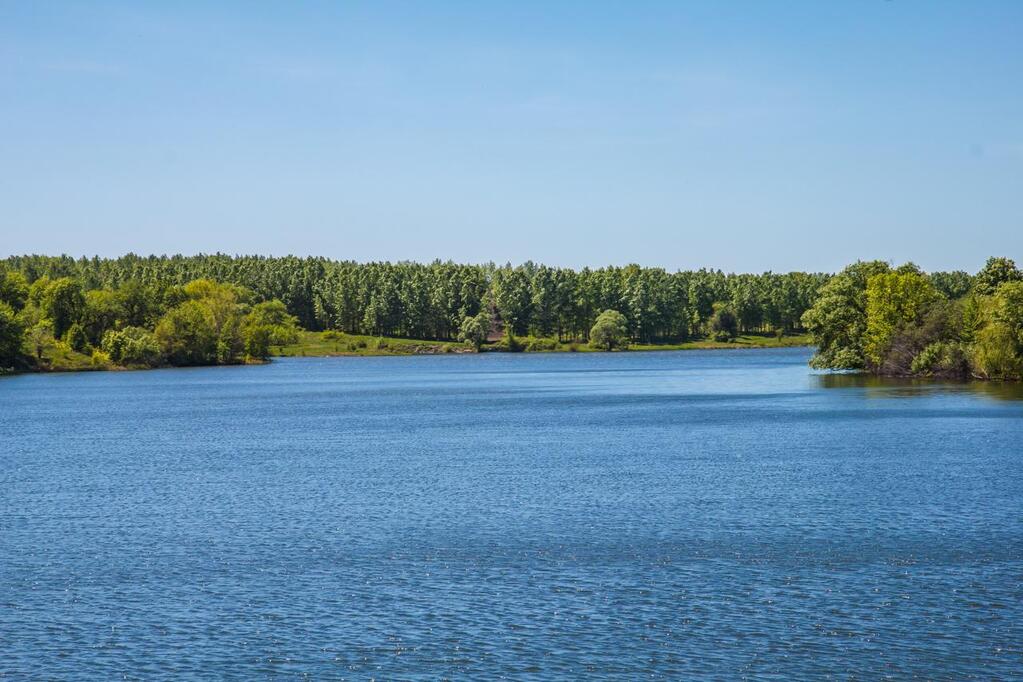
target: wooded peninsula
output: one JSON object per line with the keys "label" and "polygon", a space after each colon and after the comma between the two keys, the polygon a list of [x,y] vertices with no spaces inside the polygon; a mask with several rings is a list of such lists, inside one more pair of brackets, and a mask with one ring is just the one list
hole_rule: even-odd
{"label": "wooded peninsula", "polygon": [[719,270],[669,271],[635,265],[575,270],[527,263],[517,266],[467,265],[444,262],[361,263],[314,258],[210,255],[141,257],[131,254],[115,259],[15,255],[0,261],[0,371],[47,371],[225,364],[264,361],[274,355],[392,354],[495,351],[614,350],[666,348],[815,345],[814,368],[864,371],[882,375],[999,379],[1023,378],[1023,273],[1008,258],[991,258],[976,276],[962,271],[926,273],[911,263],[896,268],[882,261],[858,262],[833,275],[825,273],[726,274]]}

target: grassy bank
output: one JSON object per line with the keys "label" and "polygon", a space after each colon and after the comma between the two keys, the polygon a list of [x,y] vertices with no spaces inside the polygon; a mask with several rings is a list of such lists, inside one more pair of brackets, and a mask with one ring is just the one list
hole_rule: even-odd
{"label": "grassy bank", "polygon": [[357,335],[341,334],[335,339],[325,339],[322,333],[304,331],[299,333],[299,339],[297,343],[273,349],[273,355],[280,357],[368,356],[408,355],[423,354],[437,354],[461,352],[467,352],[467,348],[461,343]]}
{"label": "grassy bank", "polygon": [[[336,339],[327,340],[319,332],[302,332],[297,343],[274,350],[274,355],[286,357],[375,356],[458,353],[470,352],[464,345],[459,343],[342,334]],[[790,335],[779,338],[773,335],[743,335],[730,342],[721,342],[710,340],[700,340],[675,344],[630,344],[629,351],[762,348],[794,347],[810,345],[811,339],[806,335]],[[522,338],[518,340],[523,352],[596,352],[585,343],[560,343],[553,339]],[[483,352],[498,352],[508,350],[501,344],[488,344],[483,347]]]}
{"label": "grassy bank", "polygon": [[[343,334],[335,339],[325,339],[321,332],[302,331],[297,343],[271,349],[275,357],[383,356],[432,355],[440,354],[469,353],[474,352],[462,343]],[[805,346],[811,343],[810,337],[805,335],[790,335],[779,339],[772,335],[743,335],[730,342],[702,340],[676,344],[631,344],[628,351],[648,351],[714,349],[770,348]],[[109,363],[97,364],[90,355],[73,351],[66,344],[54,343],[44,347],[42,362],[37,366],[23,371],[59,372],[138,369]],[[537,339],[526,337],[518,339],[522,352],[598,352],[585,343],[559,343],[553,339]],[[504,344],[488,344],[483,347],[482,352],[507,352]]]}

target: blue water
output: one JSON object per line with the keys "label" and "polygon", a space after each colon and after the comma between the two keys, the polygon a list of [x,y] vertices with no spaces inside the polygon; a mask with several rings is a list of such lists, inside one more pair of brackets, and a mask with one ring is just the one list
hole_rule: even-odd
{"label": "blue water", "polygon": [[1019,386],[919,384],[816,375],[806,369],[807,350],[610,354],[504,355],[280,360],[266,366],[0,378],[0,678],[428,678],[837,678],[1020,679],[1023,675],[1023,392]]}

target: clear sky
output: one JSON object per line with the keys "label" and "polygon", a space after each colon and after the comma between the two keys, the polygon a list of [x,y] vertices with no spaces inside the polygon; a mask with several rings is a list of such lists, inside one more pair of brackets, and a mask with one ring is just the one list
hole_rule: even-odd
{"label": "clear sky", "polygon": [[80,2],[0,0],[0,253],[98,254],[212,252],[316,255],[359,260],[537,261],[568,266],[636,263],[673,269],[707,266],[739,271],[832,270],[860,257],[915,261],[927,269],[978,269],[989,254],[1023,258],[1023,1],[956,0],[576,2]]}

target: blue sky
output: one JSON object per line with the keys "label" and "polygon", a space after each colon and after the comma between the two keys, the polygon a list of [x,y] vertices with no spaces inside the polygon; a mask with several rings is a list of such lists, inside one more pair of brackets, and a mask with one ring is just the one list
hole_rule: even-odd
{"label": "blue sky", "polygon": [[569,266],[636,263],[673,269],[707,266],[739,271],[832,270],[858,258],[911,259],[928,269],[978,269],[989,254],[1023,258],[1023,2],[853,1],[557,2],[27,2],[0,0],[0,255],[28,252],[86,254],[210,252],[318,255],[359,260],[537,261]]}

